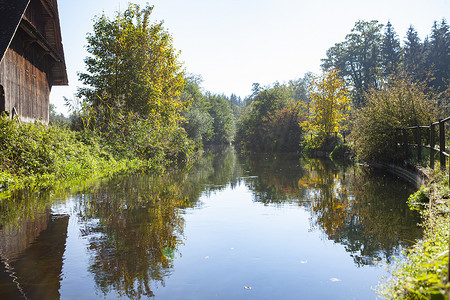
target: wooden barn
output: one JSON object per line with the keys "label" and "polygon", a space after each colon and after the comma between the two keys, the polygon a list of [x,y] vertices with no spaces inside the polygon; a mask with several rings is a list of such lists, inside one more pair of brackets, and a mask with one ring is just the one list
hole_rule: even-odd
{"label": "wooden barn", "polygon": [[18,115],[23,122],[32,122],[37,121],[48,123],[49,119],[49,98],[52,85],[67,85],[68,82],[62,42],[58,10],[57,0],[0,0],[0,114],[5,112],[13,118]]}

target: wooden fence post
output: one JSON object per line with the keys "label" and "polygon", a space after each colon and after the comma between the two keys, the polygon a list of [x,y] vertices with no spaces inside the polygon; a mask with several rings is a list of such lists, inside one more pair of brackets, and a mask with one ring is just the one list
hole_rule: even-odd
{"label": "wooden fence post", "polygon": [[435,137],[435,130],[434,126],[436,126],[432,123],[430,126],[430,168],[433,169],[434,169],[434,155]]}
{"label": "wooden fence post", "polygon": [[445,151],[445,132],[444,121],[443,123],[441,118],[439,121],[439,136],[440,154],[440,158],[441,170],[445,170],[446,166],[446,161],[444,153]]}
{"label": "wooden fence post", "polygon": [[405,159],[407,159],[409,155],[408,147],[408,143],[407,138],[406,129],[402,128],[403,138],[403,145],[404,149]]}
{"label": "wooden fence post", "polygon": [[417,156],[418,162],[420,165],[421,159],[421,152],[422,148],[421,141],[421,130],[419,126],[417,126],[416,131],[417,129],[416,133],[417,149]]}

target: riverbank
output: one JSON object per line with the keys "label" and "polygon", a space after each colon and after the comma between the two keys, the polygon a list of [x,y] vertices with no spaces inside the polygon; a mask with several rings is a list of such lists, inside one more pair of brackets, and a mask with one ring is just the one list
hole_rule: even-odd
{"label": "riverbank", "polygon": [[172,161],[163,154],[167,151],[161,146],[157,155],[144,158],[131,151],[116,154],[95,132],[89,131],[76,132],[64,127],[54,126],[47,126],[40,124],[19,124],[1,116],[0,121],[0,199],[7,198],[13,191],[25,188],[53,188],[57,186],[65,186],[78,182],[108,177],[117,174],[130,172],[143,171],[162,172]]}
{"label": "riverbank", "polygon": [[410,196],[408,200],[411,209],[419,210],[423,220],[421,225],[424,230],[424,237],[415,243],[415,245],[406,251],[406,260],[397,263],[391,271],[391,277],[383,280],[378,290],[379,294],[386,299],[447,299],[450,286],[448,281],[449,275],[449,254],[450,224],[449,220],[450,214],[450,194],[448,174],[428,168],[424,170],[425,178],[425,184],[415,193]]}

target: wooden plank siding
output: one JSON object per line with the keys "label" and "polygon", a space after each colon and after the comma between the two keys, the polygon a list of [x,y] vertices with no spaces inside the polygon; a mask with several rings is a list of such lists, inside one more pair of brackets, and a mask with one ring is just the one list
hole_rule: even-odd
{"label": "wooden plank siding", "polygon": [[23,122],[29,122],[40,121],[46,123],[49,121],[49,99],[51,87],[49,77],[49,66],[46,58],[42,57],[43,51],[39,51],[36,46],[29,45],[27,50],[24,40],[16,34],[16,38],[6,52],[4,58],[0,64],[0,83],[3,87],[5,102],[5,109],[10,112],[15,108],[20,117]]}
{"label": "wooden plank siding", "polygon": [[[49,123],[49,97],[53,85],[67,85],[68,83],[61,36],[57,4],[57,0],[29,0],[25,11],[17,21],[17,27],[5,52],[1,53],[0,70],[0,111],[7,111],[11,117],[17,112],[23,122],[38,122]],[[7,5],[0,0],[0,14],[2,10],[1,5]]]}

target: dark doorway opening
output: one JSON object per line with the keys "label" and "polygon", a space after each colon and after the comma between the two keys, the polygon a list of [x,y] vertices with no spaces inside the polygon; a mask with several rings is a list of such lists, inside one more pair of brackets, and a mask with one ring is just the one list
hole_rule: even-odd
{"label": "dark doorway opening", "polygon": [[6,103],[4,90],[3,86],[0,85],[0,114],[6,111]]}

